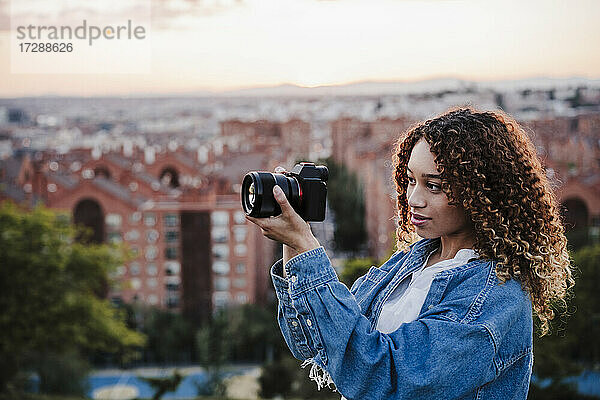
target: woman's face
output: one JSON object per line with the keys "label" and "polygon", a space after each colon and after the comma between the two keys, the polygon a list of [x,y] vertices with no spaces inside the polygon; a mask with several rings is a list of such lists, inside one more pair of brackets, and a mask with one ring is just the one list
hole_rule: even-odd
{"label": "woman's face", "polygon": [[[468,235],[472,232],[471,226],[467,220],[462,206],[449,205],[449,200],[441,188],[441,179],[434,160],[434,156],[430,150],[430,146],[423,137],[414,146],[409,159],[407,173],[409,182],[406,193],[411,215],[411,222],[415,225],[417,234],[424,238],[431,238]],[[412,216],[417,213],[422,217]]]}

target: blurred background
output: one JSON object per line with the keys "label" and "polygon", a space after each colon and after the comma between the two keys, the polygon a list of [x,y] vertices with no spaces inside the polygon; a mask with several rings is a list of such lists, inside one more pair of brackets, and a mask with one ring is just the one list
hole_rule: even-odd
{"label": "blurred background", "polygon": [[[392,147],[399,135],[414,123],[461,105],[506,112],[516,117],[532,137],[560,204],[578,280],[566,314],[554,321],[552,335],[535,339],[535,365],[529,399],[600,399],[600,223],[600,5],[597,1],[351,0],[130,0],[121,2],[0,0],[0,359],[0,399],[226,399],[339,399],[337,392],[319,391],[287,349],[277,326],[275,300],[268,269],[281,255],[281,246],[263,237],[257,228],[246,222],[240,203],[240,183],[246,172],[311,161],[329,166],[327,220],[311,224],[343,281],[349,285],[372,265],[384,262],[395,249],[394,188],[392,181]],[[51,36],[52,27],[74,29],[84,23],[114,30],[118,25],[144,27],[143,39],[99,37],[91,46],[86,39]],[[43,52],[32,52],[31,43],[51,43]],[[60,52],[54,44],[72,44],[72,51]]]}

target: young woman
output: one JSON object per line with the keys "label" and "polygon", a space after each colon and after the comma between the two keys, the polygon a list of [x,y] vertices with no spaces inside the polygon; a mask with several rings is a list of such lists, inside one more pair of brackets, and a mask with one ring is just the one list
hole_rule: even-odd
{"label": "young woman", "polygon": [[[539,319],[542,335],[546,333],[553,315],[551,302],[563,299],[573,283],[564,233],[556,201],[530,139],[516,122],[505,114],[463,108],[451,111],[413,127],[397,143],[395,154],[395,176],[398,216],[398,251],[380,267],[373,267],[353,284],[350,290],[340,282],[323,248],[312,234],[309,225],[296,214],[280,190],[274,187],[274,194],[283,211],[280,216],[268,218],[247,218],[261,228],[265,236],[283,243],[283,259],[272,266],[271,274],[279,301],[278,320],[286,342],[295,357],[312,365],[310,375],[320,387],[333,384],[346,399],[526,399],[533,363],[533,310]],[[422,239],[414,242],[415,234]]]}

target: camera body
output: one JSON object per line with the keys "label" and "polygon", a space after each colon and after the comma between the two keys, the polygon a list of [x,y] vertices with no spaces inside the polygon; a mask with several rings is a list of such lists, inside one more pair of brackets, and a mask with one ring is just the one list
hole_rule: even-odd
{"label": "camera body", "polygon": [[326,166],[317,166],[313,163],[307,162],[302,162],[295,165],[292,171],[283,173],[273,173],[261,171],[254,171],[247,173],[243,180],[241,194],[242,206],[247,215],[255,217],[269,217],[281,214],[281,210],[272,193],[273,187],[278,184],[294,209],[305,221],[323,221],[325,218],[328,171]]}

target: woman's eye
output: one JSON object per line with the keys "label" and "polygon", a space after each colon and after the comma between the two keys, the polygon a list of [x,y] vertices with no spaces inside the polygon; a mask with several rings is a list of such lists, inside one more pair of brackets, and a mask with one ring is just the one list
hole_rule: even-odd
{"label": "woman's eye", "polygon": [[441,190],[441,187],[440,186],[436,184],[431,183],[429,184],[431,189],[434,190]]}

